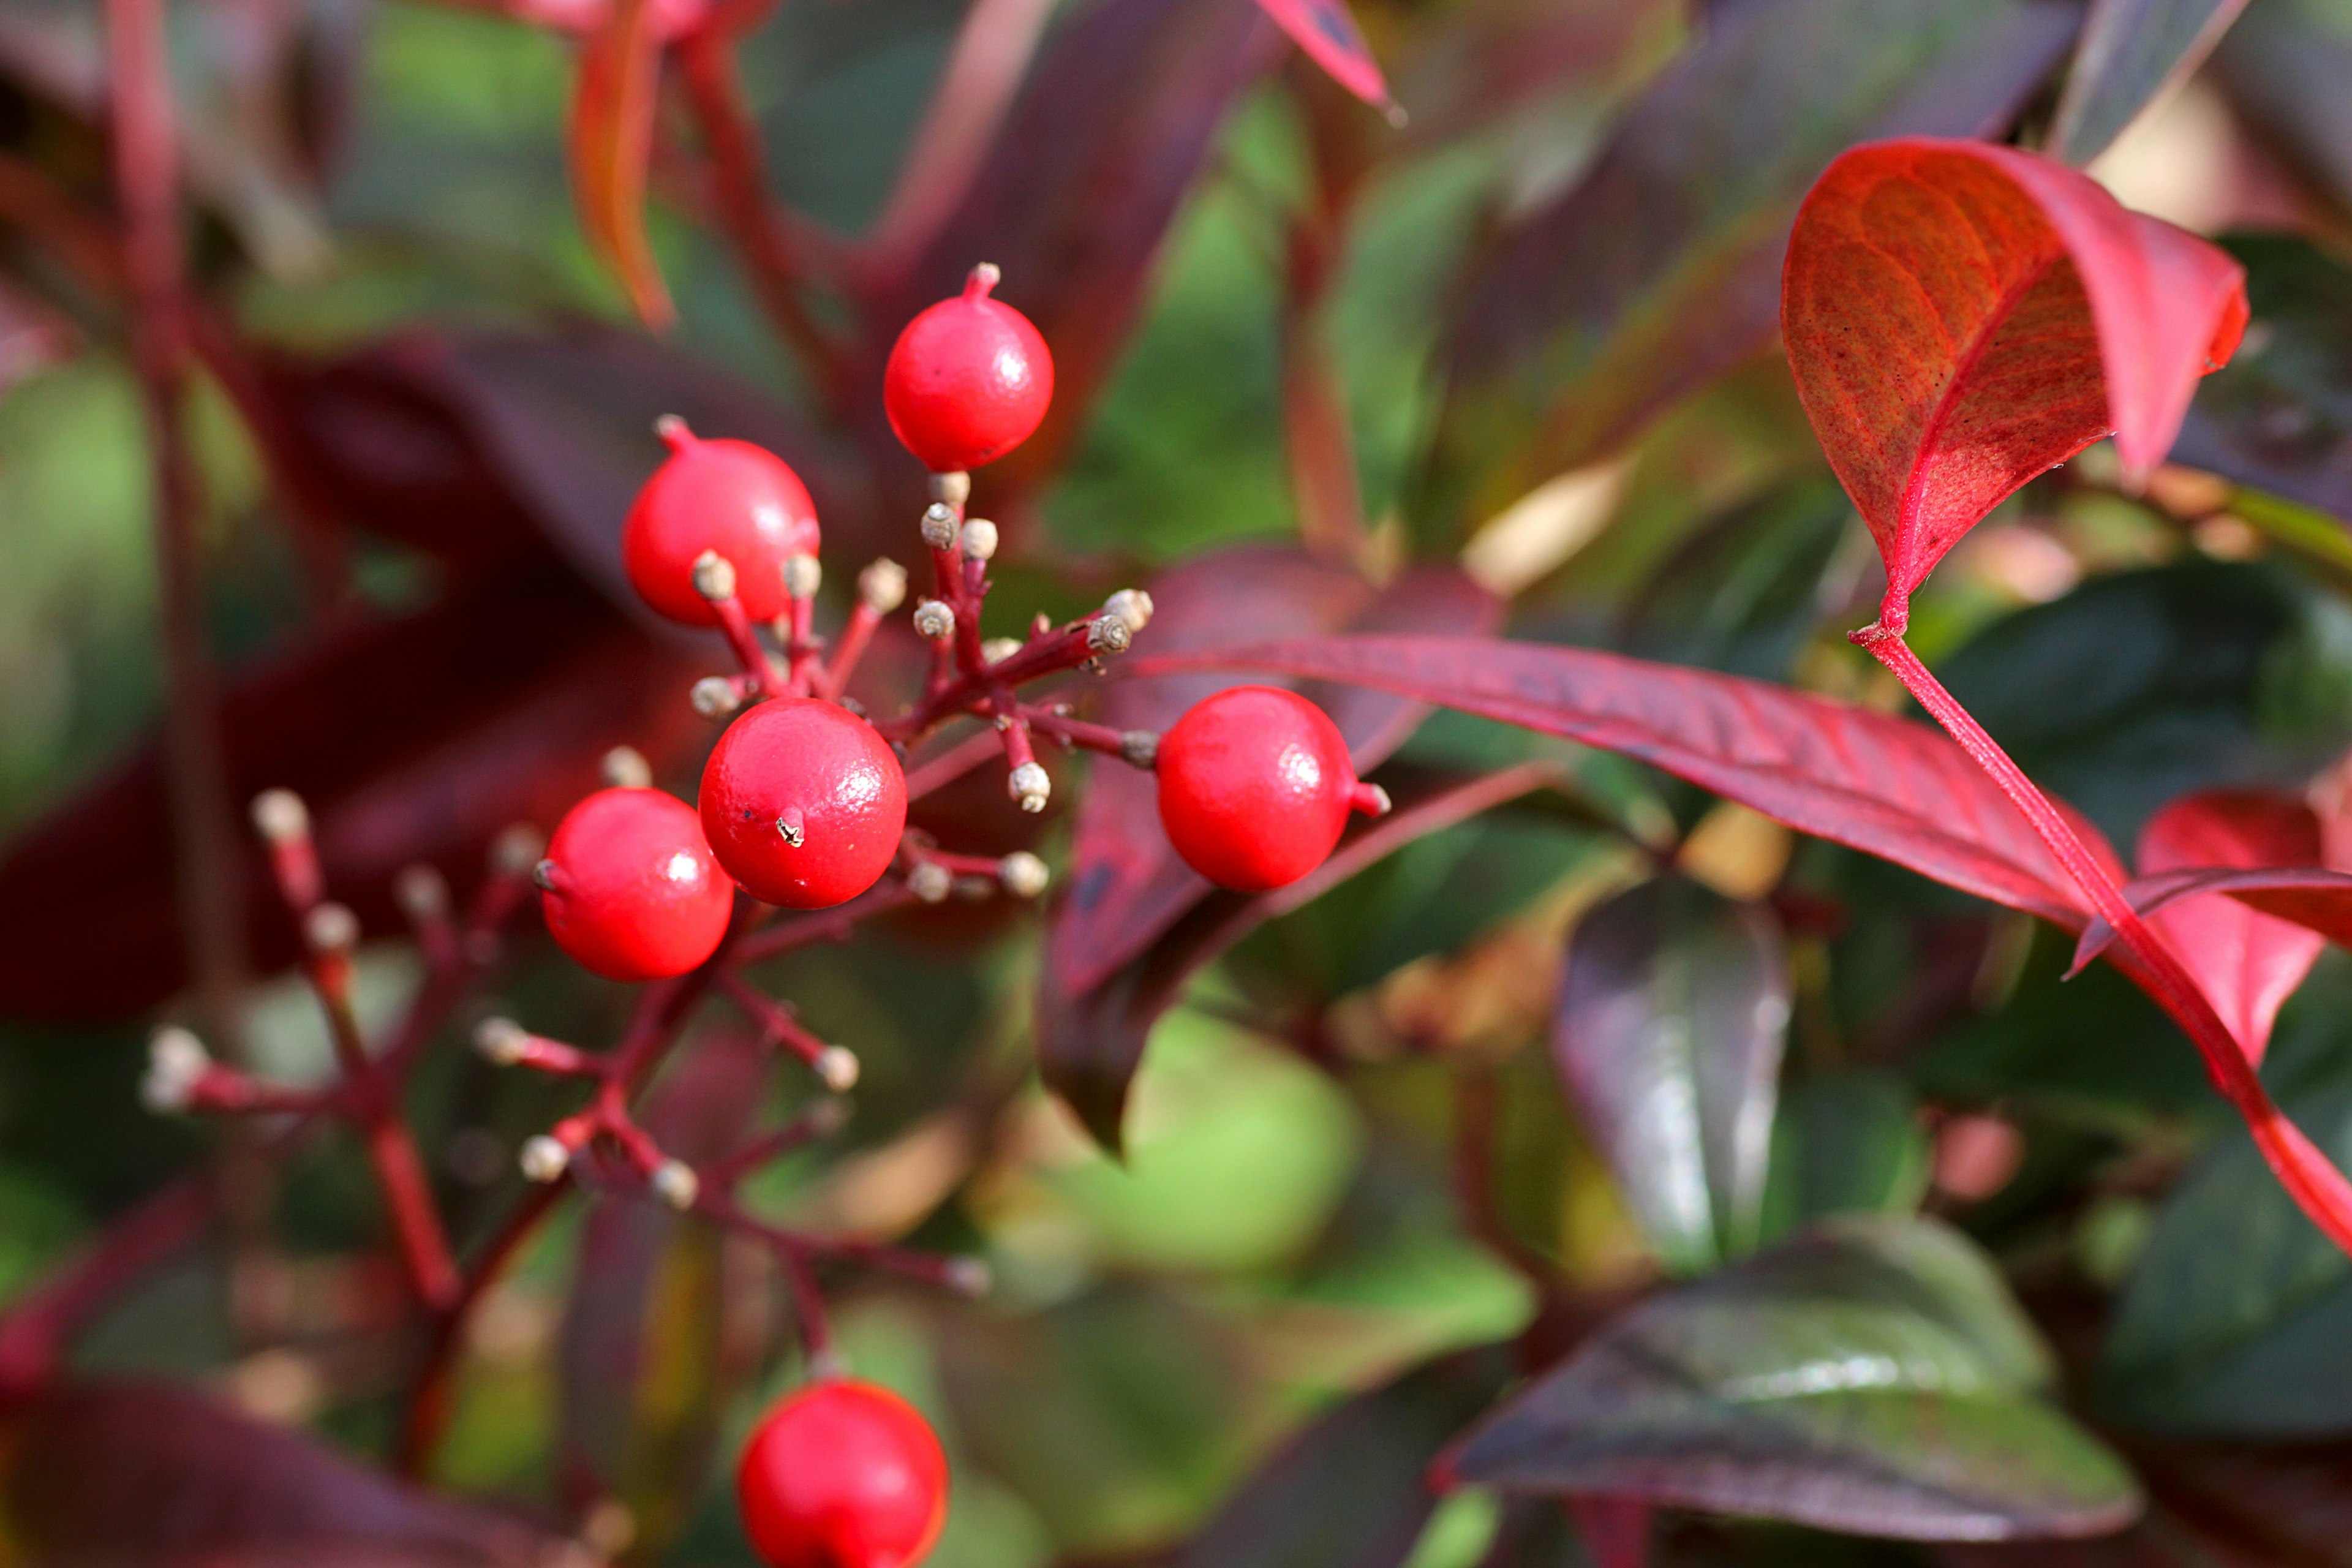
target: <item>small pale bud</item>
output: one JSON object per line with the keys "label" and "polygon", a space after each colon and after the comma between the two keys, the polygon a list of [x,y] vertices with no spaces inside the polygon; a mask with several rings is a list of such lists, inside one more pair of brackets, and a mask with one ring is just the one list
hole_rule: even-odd
{"label": "small pale bud", "polygon": [[306,806],[299,795],[289,790],[278,788],[265,791],[254,797],[250,809],[253,825],[264,839],[274,844],[285,844],[306,837],[310,831],[310,821]]}
{"label": "small pale bud", "polygon": [[691,570],[691,581],[696,591],[707,600],[717,601],[732,598],[737,591],[736,572],[732,563],[714,550],[706,550],[694,560]]}
{"label": "small pale bud", "polygon": [[1050,778],[1041,765],[1032,762],[1024,763],[1013,770],[1008,779],[1008,793],[1023,811],[1032,813],[1043,812],[1049,799],[1051,791]]}
{"label": "small pale bud", "polygon": [[[835,1094],[845,1093],[856,1085],[860,1076],[860,1064],[856,1056],[846,1047],[835,1045],[824,1047],[817,1056],[813,1065],[820,1080]],[[846,1103],[836,1100],[828,1103],[841,1107],[838,1119],[846,1120]],[[837,1119],[833,1125],[835,1130],[840,1122]]]}
{"label": "small pale bud", "polygon": [[1017,851],[1004,857],[999,864],[998,879],[1004,889],[1013,896],[1025,900],[1034,899],[1043,894],[1049,883],[1049,871],[1043,860],[1028,851]]}
{"label": "small pale bud", "polygon": [[948,503],[935,502],[924,511],[921,522],[921,534],[926,544],[935,550],[951,549],[956,542],[957,527],[954,510]]}
{"label": "small pale bud", "polygon": [[936,641],[944,641],[954,634],[956,623],[954,612],[946,603],[933,599],[926,599],[919,603],[913,614],[913,624],[919,636]]}
{"label": "small pale bud", "polygon": [[512,1020],[499,1016],[483,1020],[476,1028],[473,1038],[476,1050],[489,1062],[499,1066],[513,1066],[521,1060],[529,1037],[527,1032]]}
{"label": "small pale bud", "polygon": [[935,862],[925,861],[917,865],[908,875],[908,887],[919,900],[928,904],[943,902],[951,891],[953,877],[946,868]]}
{"label": "small pale bud", "polygon": [[352,910],[341,903],[324,902],[314,907],[304,919],[304,934],[307,944],[314,953],[326,954],[348,953],[357,942],[360,932],[359,921]]}
{"label": "small pale bud", "polygon": [[961,552],[969,560],[984,562],[992,560],[999,546],[999,531],[992,521],[983,519],[973,519],[964,523],[961,537]]}
{"label": "small pale bud", "polygon": [[982,659],[991,664],[1000,663],[1019,652],[1024,645],[1020,639],[1010,637],[997,637],[983,640],[982,647]]}
{"label": "small pale bud", "polygon": [[436,922],[448,917],[451,896],[446,880],[435,867],[421,863],[404,868],[394,878],[392,889],[396,902],[408,919],[419,925]]}
{"label": "small pale bud", "polygon": [[931,474],[929,488],[933,500],[952,507],[961,507],[970,498],[971,481],[969,473],[961,469]]}
{"label": "small pale bud", "polygon": [[1092,652],[1115,654],[1126,651],[1131,644],[1132,633],[1125,621],[1107,615],[1087,622],[1087,647]]}
{"label": "small pale bud", "polygon": [[634,748],[624,745],[613,747],[601,759],[601,774],[608,786],[618,788],[646,788],[651,786],[652,777],[650,767],[644,756]]}
{"label": "small pale bud", "polygon": [[559,869],[555,862],[548,858],[542,858],[535,863],[531,868],[530,879],[534,886],[543,892],[555,891],[559,879]]}
{"label": "small pale bud", "polygon": [[673,414],[667,414],[657,417],[654,425],[655,433],[667,446],[675,450],[695,440],[685,418]]}
{"label": "small pale bud", "polygon": [[908,574],[904,567],[894,561],[884,558],[873,562],[860,573],[858,585],[861,600],[877,614],[888,614],[903,603],[908,586]]}
{"label": "small pale bud", "polygon": [[[842,1090],[836,1089],[834,1095],[814,1102],[803,1114],[804,1124],[813,1136],[828,1137],[839,1131],[848,1121],[852,1106],[847,1100],[838,1097]],[[853,1085],[857,1073],[856,1058],[842,1047],[835,1047],[827,1050],[840,1050],[847,1059],[846,1075]],[[820,1056],[819,1077],[825,1078],[824,1058]]]}
{"label": "small pale bud", "polygon": [[1384,787],[1375,784],[1360,784],[1355,794],[1354,807],[1366,815],[1376,817],[1387,816],[1392,808],[1392,800]]}
{"label": "small pale bud", "polygon": [[561,1179],[569,1166],[571,1152],[559,1141],[543,1133],[529,1137],[521,1146],[519,1157],[520,1167],[529,1180],[542,1184],[551,1184]]}
{"label": "small pale bud", "polygon": [[942,1283],[948,1288],[964,1296],[975,1298],[986,1295],[992,1286],[992,1271],[985,1260],[977,1257],[961,1256],[947,1259],[942,1273]]}
{"label": "small pale bud", "polygon": [[211,1066],[209,1055],[195,1036],[184,1028],[168,1026],[155,1032],[149,1041],[149,1065],[141,1085],[141,1100],[148,1110],[159,1115],[186,1110],[198,1082]]}
{"label": "small pale bud", "polygon": [[793,599],[810,599],[816,595],[822,584],[822,567],[819,559],[814,554],[801,553],[787,557],[782,565],[782,581],[787,596]]}
{"label": "small pale bud", "polygon": [[1150,620],[1155,607],[1148,592],[1137,589],[1124,589],[1111,595],[1103,606],[1106,615],[1123,623],[1131,634],[1142,631]]}
{"label": "small pale bud", "polygon": [[776,826],[779,835],[789,847],[799,848],[806,842],[805,817],[797,806],[790,806],[780,814],[776,821]]}
{"label": "small pale bud", "polygon": [[696,711],[706,718],[723,718],[735,712],[741,706],[741,700],[733,682],[726,678],[714,676],[697,680],[689,692],[689,700]]}
{"label": "small pale bud", "polygon": [[692,1208],[699,1194],[698,1177],[689,1166],[677,1160],[665,1160],[650,1173],[649,1184],[655,1194],[675,1209],[683,1212]]}
{"label": "small pale bud", "polygon": [[544,837],[537,828],[527,824],[515,824],[500,831],[490,846],[489,862],[494,873],[509,876],[520,876],[530,871],[541,856],[545,846]]}

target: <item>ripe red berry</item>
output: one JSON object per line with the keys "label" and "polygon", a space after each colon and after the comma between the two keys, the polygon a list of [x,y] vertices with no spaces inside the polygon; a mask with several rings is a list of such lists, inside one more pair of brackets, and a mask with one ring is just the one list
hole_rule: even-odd
{"label": "ripe red berry", "polygon": [[712,855],[694,809],[666,792],[649,788],[606,788],[577,803],[558,826],[538,873],[547,926],[560,947],[586,969],[616,981],[639,982],[687,973],[709,958],[726,931],[735,889]]}
{"label": "ripe red berry", "polygon": [[738,718],[721,737],[705,767],[699,798],[702,827],[720,864],[753,898],[797,910],[830,907],[856,897],[877,881],[897,854],[908,813],[903,769],[888,745],[867,721],[834,704],[812,699],[782,698],[759,703]]}
{"label": "ripe red berry", "polygon": [[1311,702],[1285,689],[1244,685],[1223,690],[1196,704],[1160,741],[1156,762],[1160,816],[1170,840],[1183,859],[1209,880],[1235,890],[1262,891],[1294,882],[1321,864],[1335,847],[1351,808],[1377,815],[1388,808],[1384,792],[1357,781],[1345,741],[1328,717]]}
{"label": "ripe red berry", "polygon": [[940,1445],[926,1420],[899,1396],[870,1384],[835,1379],[818,1383],[782,1401],[760,1422],[742,1451],[737,1476],[739,1505],[747,1533],[759,1555],[773,1568],[908,1568],[927,1554],[940,1533],[947,1510],[948,1468]]}
{"label": "ripe red berry", "polygon": [[740,440],[697,438],[680,420],[667,419],[660,428],[672,454],[640,489],[625,521],[622,543],[625,567],[634,587],[651,607],[669,619],[691,626],[714,626],[717,618],[693,583],[693,563],[705,551],[715,551],[736,568],[737,596],[751,620],[771,620],[786,608],[782,567],[790,556],[817,553],[821,534],[810,495],[792,468],[766,449]]}
{"label": "ripe red berry", "polygon": [[969,470],[1003,456],[1033,434],[1045,416],[1053,390],[1053,363],[1046,345],[1032,323],[1018,310],[989,297],[999,277],[996,268],[984,264],[973,269],[961,296],[936,303],[917,315],[899,334],[886,367],[884,395],[887,416],[901,442],[933,472]]}

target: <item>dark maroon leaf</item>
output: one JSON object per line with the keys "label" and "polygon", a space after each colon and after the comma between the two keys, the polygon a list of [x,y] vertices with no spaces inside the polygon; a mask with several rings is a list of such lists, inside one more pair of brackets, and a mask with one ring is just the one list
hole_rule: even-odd
{"label": "dark maroon leaf", "polygon": [[2056,63],[2080,21],[2074,5],[2033,0],[1782,0],[1729,7],[1712,18],[1701,41],[1643,92],[1579,184],[1515,225],[1472,274],[1449,349],[1450,380],[1424,510],[1432,524],[1455,528],[1494,513],[1552,475],[1608,452],[1663,408],[1767,345],[1777,323],[1782,253],[1797,203],[1833,156],[1854,143],[1900,134],[1978,135],[1998,131]]}
{"label": "dark maroon leaf", "polygon": [[9,1410],[5,1485],[12,1537],[38,1563],[153,1568],[197,1563],[291,1563],[299,1549],[309,1561],[477,1568],[551,1562],[562,1544],[534,1529],[479,1508],[412,1489],[329,1449],[302,1433],[258,1423],[192,1392],[163,1382],[95,1381],[53,1386]]}
{"label": "dark maroon leaf", "polygon": [[1176,1568],[1392,1568],[1409,1558],[1436,1501],[1423,1477],[1437,1452],[1498,1396],[1516,1373],[1514,1356],[1500,1346],[1474,1349],[1445,1357],[1335,1406],[1294,1437],[1232,1498],[1176,1560]]}
{"label": "dark maroon leaf", "polygon": [[1456,1479],[1519,1492],[1591,1493],[1668,1506],[1778,1519],[1838,1531],[1932,1541],[2105,1534],[2131,1521],[2141,1504],[2130,1470],[2043,1398],[2053,1363],[1990,1259],[1957,1232],[1927,1219],[1847,1215],[1785,1245],[1647,1300],[1600,1331],[1563,1364],[1540,1377],[1465,1439],[1450,1461]]}
{"label": "dark maroon leaf", "polygon": [[1154,1021],[1175,1002],[1192,975],[1266,921],[1299,908],[1403,846],[1561,778],[1549,764],[1529,763],[1465,781],[1422,781],[1413,788],[1399,787],[1397,807],[1380,820],[1356,822],[1330,858],[1301,880],[1265,894],[1247,895],[1212,889],[1141,954],[1083,993],[1045,984],[1038,999],[1037,1043],[1042,1074],[1106,1149],[1118,1151],[1128,1089]]}
{"label": "dark maroon leaf", "polygon": [[1670,1268],[1696,1273],[1756,1246],[1790,1005],[1790,981],[1780,931],[1767,910],[1738,904],[1680,877],[1664,877],[1620,893],[1586,912],[1573,931],[1553,1026],[1553,1055],[1572,1104],[1635,1216]]}
{"label": "dark maroon leaf", "polygon": [[[1265,670],[1298,678],[1350,682],[1554,734],[1633,757],[1807,833],[1876,855],[1967,892],[2080,930],[2086,921],[2070,880],[2008,800],[1946,735],[1914,722],[1761,682],[1580,648],[1463,637],[1303,637],[1191,653],[1137,655],[1136,673],[1217,668]],[[2112,866],[2115,858],[2087,822],[2076,825]]]}
{"label": "dark maroon leaf", "polygon": [[[268,787],[290,787],[310,803],[331,893],[353,906],[367,931],[386,934],[405,929],[387,891],[394,872],[417,860],[438,864],[462,894],[478,879],[488,840],[518,820],[547,826],[595,784],[602,752],[625,742],[665,766],[708,738],[683,693],[705,665],[677,645],[647,637],[544,556],[538,566],[473,583],[437,605],[410,616],[358,621],[243,676],[228,691],[224,718],[230,785],[240,800]],[[0,936],[13,961],[0,969],[0,1012],[57,1019],[105,1020],[136,1016],[179,988],[185,972],[170,875],[170,828],[158,752],[152,745],[16,838],[0,864]],[[257,847],[247,845],[248,915],[258,962],[274,968],[294,958],[294,931],[270,894]]]}
{"label": "dark maroon leaf", "polygon": [[[998,296],[1033,319],[1054,353],[1055,404],[1042,430],[982,476],[984,486],[1023,489],[1054,470],[1078,433],[1140,310],[1151,266],[1180,205],[1207,157],[1225,114],[1244,89],[1280,60],[1279,35],[1252,0],[1097,0],[1050,41],[962,202],[917,263],[867,301],[870,386],[877,386],[883,356],[902,323],[931,302],[957,292],[971,265],[989,260],[1003,269]],[[891,438],[876,418],[867,427],[878,450]],[[867,393],[856,406],[879,412],[879,394]]]}

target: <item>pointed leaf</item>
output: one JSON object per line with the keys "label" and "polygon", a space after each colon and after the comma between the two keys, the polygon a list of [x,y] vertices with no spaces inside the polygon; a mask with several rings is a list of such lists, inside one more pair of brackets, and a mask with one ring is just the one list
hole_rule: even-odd
{"label": "pointed leaf", "polygon": [[2231,353],[2247,318],[2241,268],[2218,247],[2168,225],[2127,211],[2087,176],[2027,153],[1975,142],[1915,138],[1858,147],[1832,163],[1806,198],[1789,243],[1781,323],[1796,386],[1822,446],[1887,561],[1889,613],[1895,613],[1952,543],[2025,481],[2113,432],[2127,474],[2145,477],[2168,452],[2200,377]]}
{"label": "pointed leaf", "polygon": [[[2352,947],[2352,874],[2318,868],[2243,870],[2197,868],[2172,871],[2132,881],[2123,889],[2142,915],[2152,915],[2184,900],[2200,899],[2208,894],[2226,894],[2273,918],[2298,925],[2337,945]],[[2094,917],[2080,938],[2071,968],[2078,973],[2105,952],[2116,939],[2113,929],[2102,919]]]}
{"label": "pointed leaf", "polygon": [[[2326,938],[2301,926],[2263,914],[2239,900],[2211,893],[2174,903],[2149,919],[2188,967],[2252,1061],[2262,1061],[2279,1007],[2298,986],[2326,943]],[[2215,791],[2181,798],[2150,819],[2140,837],[2136,858],[2144,875],[2190,868],[2315,867],[2323,858],[2321,826],[2315,814],[2299,799],[2258,793]]]}
{"label": "pointed leaf", "polygon": [[1394,109],[1383,75],[1344,0],[1259,0],[1265,12],[1319,66],[1347,90],[1376,108]]}
{"label": "pointed leaf", "polygon": [[2245,5],[2245,0],[2093,0],[2045,148],[2050,155],[2074,166],[2085,165],[2104,151],[2142,110],[2186,79],[2213,49]]}
{"label": "pointed leaf", "polygon": [[2249,9],[2213,53],[2215,73],[2242,119],[2284,153],[2290,165],[2308,173],[2340,204],[2352,190],[2352,102],[2341,89],[2352,67],[2352,18],[2337,0],[2268,0]]}
{"label": "pointed leaf", "polygon": [[567,140],[575,202],[586,238],[617,275],[640,321],[657,330],[669,324],[675,313],[646,233],[645,206],[661,68],[661,0],[611,0],[588,39],[580,60]]}
{"label": "pointed leaf", "polygon": [[[1193,668],[1262,669],[1300,678],[1355,683],[1501,721],[1633,757],[1803,831],[1893,861],[1936,880],[2079,931],[2086,921],[2072,884],[2010,802],[1946,735],[1920,724],[1760,682],[1579,648],[1461,637],[1339,637],[1275,641],[1183,654],[1134,656],[1136,674]],[[2114,858],[2094,828],[2077,824],[2105,859]]]}
{"label": "pointed leaf", "polygon": [[1693,1274],[1752,1248],[1757,1239],[1790,1002],[1786,958],[1778,930],[1765,911],[1730,900],[1677,876],[1642,884],[1595,907],[1574,928],[1553,1026],[1553,1054],[1570,1097],[1637,1219],[1671,1269]]}
{"label": "pointed leaf", "polygon": [[2141,1503],[2130,1472],[2104,1447],[2039,1396],[2051,1379],[2050,1357],[1988,1258],[1963,1237],[1932,1220],[1850,1217],[1634,1308],[1505,1406],[1463,1443],[1452,1464],[1459,1479],[1519,1491],[1592,1491],[1672,1506],[1785,1520],[1831,1530],[1931,1541],[2103,1534],[2130,1521]]}
{"label": "pointed leaf", "polygon": [[418,1491],[358,1464],[302,1434],[256,1421],[193,1392],[162,1382],[96,1381],[55,1386],[10,1410],[4,1486],[11,1535],[37,1562],[151,1568],[238,1560],[246,1553],[281,1562],[304,1548],[310,1562],[430,1563],[447,1568],[522,1568],[549,1561],[562,1544],[528,1526],[467,1504]]}
{"label": "pointed leaf", "polygon": [[1607,454],[1661,410],[1768,345],[1775,325],[1776,286],[1790,221],[1805,189],[1839,151],[1859,141],[1904,133],[1996,133],[2060,58],[2080,19],[2074,5],[2028,0],[1783,0],[1714,9],[1701,40],[1641,94],[1579,184],[1513,226],[1469,277],[1449,346],[1450,377],[1426,510],[1433,523],[1451,527],[1483,521],[1554,475]]}

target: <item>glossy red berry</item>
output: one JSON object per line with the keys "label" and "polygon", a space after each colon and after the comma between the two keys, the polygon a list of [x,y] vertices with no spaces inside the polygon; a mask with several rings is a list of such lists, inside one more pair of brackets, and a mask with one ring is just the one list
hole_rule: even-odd
{"label": "glossy red berry", "polygon": [[744,1447],[737,1472],[738,1498],[745,1530],[760,1556],[773,1568],[908,1568],[927,1554],[940,1535],[947,1510],[948,1468],[940,1442],[921,1415],[896,1394],[867,1383],[822,1381],[783,1400],[762,1419]]}
{"label": "glossy red berry", "polygon": [[751,620],[771,620],[785,609],[782,567],[787,558],[818,552],[821,534],[810,494],[792,468],[766,449],[740,440],[697,438],[680,420],[667,419],[660,428],[672,454],[641,489],[626,520],[622,541],[624,566],[635,590],[652,608],[667,618],[691,626],[713,626],[717,618],[693,582],[693,563],[705,551],[715,551],[735,567],[738,598]]}
{"label": "glossy red berry", "polygon": [[906,781],[896,755],[869,723],[837,705],[812,699],[782,698],[760,703],[740,716],[722,735],[705,767],[699,798],[702,827],[719,863],[753,898],[794,909],[824,909],[856,897],[877,882],[898,852],[907,816]]}
{"label": "glossy red berry", "polygon": [[735,889],[709,848],[696,810],[667,793],[650,788],[607,788],[579,801],[558,825],[538,872],[546,925],[559,946],[585,968],[613,980],[639,982],[683,973],[708,960],[727,930]]}
{"label": "glossy red berry", "polygon": [[1387,807],[1385,794],[1357,781],[1343,736],[1322,710],[1293,692],[1271,687],[1245,686],[1225,689],[1196,704],[1160,741],[1156,762],[1160,814],[1169,839],[1184,860],[1208,879],[1232,889],[1258,892],[1292,883],[1323,863],[1337,844],[1351,809],[1377,814]]}
{"label": "glossy red berry", "polygon": [[886,366],[884,395],[887,416],[901,442],[933,472],[969,470],[1002,457],[1035,432],[1051,401],[1054,374],[1050,353],[1036,329],[1021,312],[988,296],[998,280],[997,268],[984,264],[972,271],[961,296],[936,303],[915,317],[900,333]]}

